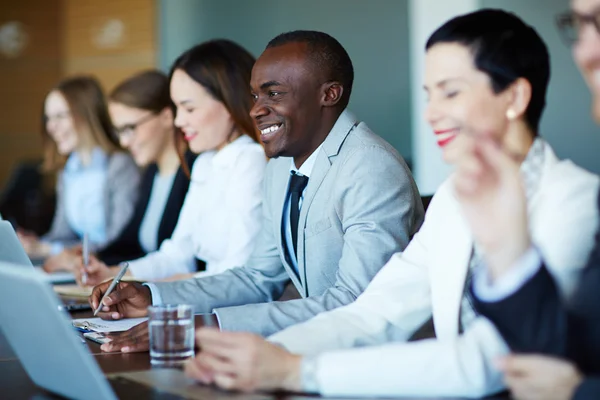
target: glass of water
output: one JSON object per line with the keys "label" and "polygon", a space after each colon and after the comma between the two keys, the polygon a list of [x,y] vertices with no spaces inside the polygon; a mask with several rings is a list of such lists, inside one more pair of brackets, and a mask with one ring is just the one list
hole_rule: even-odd
{"label": "glass of water", "polygon": [[149,341],[151,364],[156,367],[173,368],[180,368],[187,359],[194,356],[194,319],[193,310],[190,305],[168,305],[152,306],[148,307],[149,323]]}

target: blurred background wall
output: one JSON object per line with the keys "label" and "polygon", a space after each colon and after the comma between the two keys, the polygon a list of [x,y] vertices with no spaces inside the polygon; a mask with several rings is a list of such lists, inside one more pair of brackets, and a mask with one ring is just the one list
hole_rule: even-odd
{"label": "blurred background wall", "polygon": [[40,132],[43,101],[47,93],[61,78],[73,74],[94,74],[100,81],[106,90],[110,90],[119,81],[140,70],[157,67],[157,24],[155,0],[22,0],[22,1],[0,1],[0,156],[0,187],[5,183],[14,165],[24,160],[39,159],[41,150]]}
{"label": "blurred background wall", "polygon": [[[202,41],[222,37],[236,40],[258,56],[270,38],[282,32],[294,29],[318,29],[332,34],[346,47],[355,65],[355,85],[350,108],[376,132],[393,144],[412,165],[422,193],[431,194],[450,171],[442,164],[430,130],[423,120],[425,101],[422,95],[421,75],[424,40],[437,25],[454,15],[481,7],[497,7],[513,11],[537,28],[550,47],[553,72],[546,111],[542,123],[541,133],[556,149],[560,156],[569,158],[595,173],[600,173],[600,158],[595,155],[600,146],[600,134],[589,116],[589,94],[572,60],[569,48],[561,42],[554,25],[555,14],[568,9],[569,0],[206,0],[22,0],[12,2],[2,1],[0,7],[0,188],[14,165],[22,159],[40,157],[39,132],[41,107],[45,94],[61,77],[77,73],[90,73],[96,75],[108,91],[120,80],[140,70],[157,67],[166,71],[171,63],[182,51]],[[2,35],[9,36],[9,52],[4,51]]]}

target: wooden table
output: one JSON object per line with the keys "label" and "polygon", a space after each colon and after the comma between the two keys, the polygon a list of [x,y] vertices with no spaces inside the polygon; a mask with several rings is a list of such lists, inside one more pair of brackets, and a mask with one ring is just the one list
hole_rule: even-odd
{"label": "wooden table", "polygon": [[[57,399],[58,397],[49,393],[38,387],[32,382],[3,335],[0,332],[0,399]],[[105,374],[147,370],[151,369],[149,353],[102,353],[99,344],[86,340],[91,353]],[[203,388],[203,398],[221,400],[225,398],[229,399],[250,400],[256,399],[257,395],[229,394],[216,389]],[[268,397],[259,395],[263,398],[294,400],[315,400],[315,397],[286,394],[269,394]],[[73,318],[83,318],[91,316],[91,311],[72,313]],[[508,396],[500,396],[493,399],[508,399]]]}

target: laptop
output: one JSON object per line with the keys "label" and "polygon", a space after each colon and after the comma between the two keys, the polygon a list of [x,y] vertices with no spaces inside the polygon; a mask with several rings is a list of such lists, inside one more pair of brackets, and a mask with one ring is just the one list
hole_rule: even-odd
{"label": "laptop", "polygon": [[[0,219],[0,261],[30,266],[34,266],[21,244],[11,223]],[[61,283],[74,282],[75,280],[73,273],[68,272],[44,273],[40,265],[39,270],[45,274],[47,279],[52,283]]]}
{"label": "laptop", "polygon": [[[0,221],[0,262],[7,262],[28,267],[40,274],[46,280],[51,283],[65,283],[74,281],[74,274],[67,272],[58,272],[49,274],[45,272],[39,267],[34,267],[22,246],[11,224],[6,221]],[[88,302],[80,299],[65,299],[64,306],[68,311],[85,310],[90,309]]]}
{"label": "laptop", "polygon": [[[180,399],[194,398],[166,392],[145,384],[126,378],[126,374],[117,374],[106,378],[88,349],[73,332],[71,321],[66,312],[60,309],[61,302],[49,283],[35,270],[0,261],[0,326],[7,340],[29,376],[36,385],[49,391],[71,399],[101,400],[114,400],[122,398]],[[183,375],[181,371],[170,371],[166,373]]]}

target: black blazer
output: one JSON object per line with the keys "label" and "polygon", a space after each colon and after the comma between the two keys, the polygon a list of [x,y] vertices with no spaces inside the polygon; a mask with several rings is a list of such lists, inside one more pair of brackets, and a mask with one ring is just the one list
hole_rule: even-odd
{"label": "black blazer", "polygon": [[[114,265],[124,261],[137,259],[146,255],[139,241],[139,230],[146,211],[154,180],[155,175],[158,169],[156,164],[152,164],[145,169],[140,188],[140,192],[133,217],[117,239],[110,245],[97,254],[98,258],[108,265]],[[157,241],[158,247],[166,239],[170,238],[176,225],[189,185],[190,181],[180,166],[176,173],[170,193],[157,232]],[[188,151],[185,155],[185,161],[190,171],[197,155]]]}
{"label": "black blazer", "polygon": [[[473,296],[476,310],[493,322],[513,351],[517,352],[540,353],[570,359],[588,376],[575,393],[574,399],[600,399],[600,231],[595,237],[595,244],[573,297],[567,301],[562,299],[552,277],[543,264],[536,275],[532,278],[515,293],[502,301],[490,303],[482,302]],[[598,205],[600,209],[600,194]]]}

